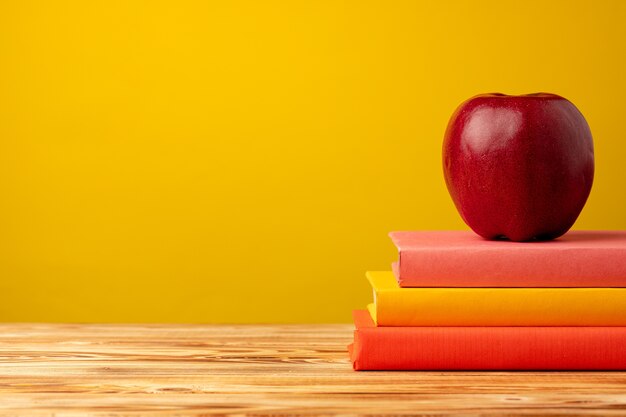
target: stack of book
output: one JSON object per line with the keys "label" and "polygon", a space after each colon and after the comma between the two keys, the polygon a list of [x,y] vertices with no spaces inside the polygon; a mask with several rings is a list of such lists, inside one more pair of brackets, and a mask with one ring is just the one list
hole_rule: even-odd
{"label": "stack of book", "polygon": [[354,370],[626,370],[626,231],[572,231],[554,241],[523,243],[484,240],[471,232],[436,232],[392,232],[390,236],[399,251],[399,258],[390,271],[368,272],[367,277],[373,289],[374,301],[367,309],[354,311],[354,342],[348,347]]}

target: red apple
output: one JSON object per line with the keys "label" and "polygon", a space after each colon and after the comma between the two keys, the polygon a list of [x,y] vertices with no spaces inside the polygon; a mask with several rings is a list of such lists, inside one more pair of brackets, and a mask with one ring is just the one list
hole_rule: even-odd
{"label": "red apple", "polygon": [[577,219],[590,193],[594,174],[594,156],[592,135],[584,117],[570,101],[557,95],[545,93],[511,96],[497,93],[474,96],[460,105],[450,119],[443,142],[443,164],[445,180],[451,196],[462,218],[473,231],[487,239],[509,239],[513,241],[547,240],[556,238],[567,232]]}

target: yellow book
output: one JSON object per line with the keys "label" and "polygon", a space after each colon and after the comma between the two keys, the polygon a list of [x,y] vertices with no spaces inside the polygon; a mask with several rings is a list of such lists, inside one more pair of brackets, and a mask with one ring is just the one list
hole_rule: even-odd
{"label": "yellow book", "polygon": [[371,316],[378,326],[626,326],[626,288],[400,288],[391,270],[366,273],[374,293],[374,303],[368,306]]}

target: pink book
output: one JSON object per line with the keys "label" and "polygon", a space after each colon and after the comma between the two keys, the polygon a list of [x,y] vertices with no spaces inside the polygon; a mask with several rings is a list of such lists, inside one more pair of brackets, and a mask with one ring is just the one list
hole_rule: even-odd
{"label": "pink book", "polygon": [[411,232],[391,232],[390,236],[399,251],[399,260],[391,265],[400,287],[626,287],[626,231],[571,231],[556,240],[541,242],[488,241],[469,231],[415,231]]}

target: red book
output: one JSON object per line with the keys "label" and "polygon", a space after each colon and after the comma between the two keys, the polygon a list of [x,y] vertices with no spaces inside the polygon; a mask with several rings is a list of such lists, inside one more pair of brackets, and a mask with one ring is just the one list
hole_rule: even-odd
{"label": "red book", "polygon": [[556,240],[541,242],[488,241],[469,231],[418,231],[412,232],[393,232],[389,234],[399,253],[398,261],[391,265],[400,287],[626,287],[626,231],[571,231]]}
{"label": "red book", "polygon": [[356,327],[353,344],[349,346],[350,357],[355,370],[626,370],[626,327],[376,327],[366,309],[353,312]]}

